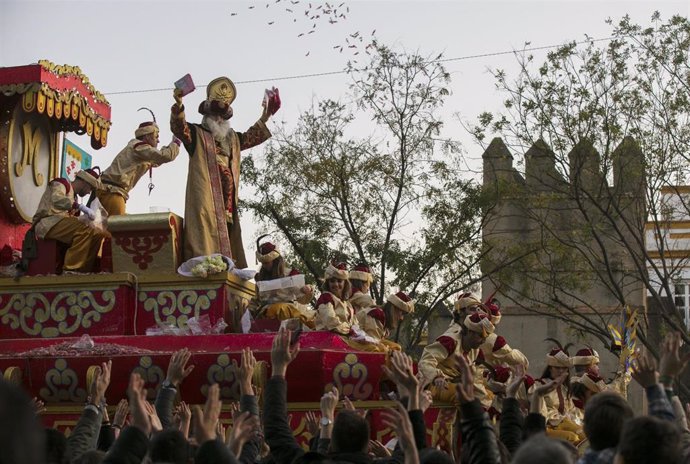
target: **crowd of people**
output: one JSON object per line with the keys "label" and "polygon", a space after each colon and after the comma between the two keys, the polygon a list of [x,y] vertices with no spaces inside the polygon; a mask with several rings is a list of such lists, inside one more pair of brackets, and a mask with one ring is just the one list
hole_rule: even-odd
{"label": "crowd of people", "polygon": [[112,376],[123,374],[111,360],[97,368],[82,415],[68,437],[54,429],[41,428],[42,404],[15,386],[0,380],[0,435],[3,447],[0,463],[124,463],[295,463],[453,463],[474,464],[531,463],[626,464],[686,462],[690,455],[690,433],[683,406],[671,387],[688,360],[680,354],[680,334],[672,333],[665,338],[658,363],[644,350],[636,360],[632,376],[645,391],[649,414],[636,417],[623,395],[604,389],[588,397],[582,415],[586,448],[577,449],[570,441],[548,434],[549,416],[542,413],[551,395],[564,385],[569,371],[554,371],[554,377],[535,384],[526,398],[518,393],[525,388],[525,376],[521,366],[512,370],[502,397],[501,418],[492,420],[481,400],[471,359],[454,352],[450,361],[459,374],[453,387],[458,414],[461,445],[456,456],[430,446],[424,420],[425,411],[433,402],[423,378],[415,372],[413,360],[401,351],[392,351],[383,373],[395,384],[398,401],[381,413],[381,423],[395,434],[394,447],[372,440],[378,430],[372,430],[367,412],[358,410],[333,387],[320,398],[320,411],[307,413],[307,426],[312,436],[308,450],[300,446],[290,425],[287,404],[287,369],[299,356],[300,346],[288,330],[280,329],[273,341],[269,376],[260,394],[252,382],[257,362],[250,348],[244,348],[237,371],[241,397],[230,409],[233,424],[225,430],[220,421],[222,406],[218,384],[209,387],[206,404],[190,407],[180,395],[182,385],[193,369],[190,350],[182,349],[171,356],[165,379],[159,387],[154,404],[148,402],[143,379],[135,372],[130,374],[127,398],[120,401],[111,419],[105,399]]}

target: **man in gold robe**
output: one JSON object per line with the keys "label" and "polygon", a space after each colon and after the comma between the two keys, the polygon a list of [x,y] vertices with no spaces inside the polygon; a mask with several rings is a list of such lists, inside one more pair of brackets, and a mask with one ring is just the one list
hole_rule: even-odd
{"label": "man in gold robe", "polygon": [[126,147],[118,153],[111,164],[103,173],[101,177],[102,186],[97,192],[97,196],[101,204],[106,210],[109,216],[124,215],[126,202],[129,198],[128,194],[146,172],[157,166],[174,160],[178,155],[181,141],[175,137],[171,143],[159,150],[159,126],[154,122],[143,122],[135,132],[135,138],[129,141]]}
{"label": "man in gold robe", "polygon": [[279,108],[279,100],[268,99],[259,120],[245,132],[236,132],[230,126],[229,121],[233,113],[231,105],[236,96],[235,85],[226,77],[220,77],[210,82],[207,88],[207,99],[200,104],[199,111],[203,115],[201,124],[187,123],[181,96],[182,92],[176,89],[174,95],[176,103],[171,107],[171,131],[181,140],[190,156],[186,190],[184,226],[184,259],[217,253],[232,257],[238,267],[243,268],[247,266],[242,241],[239,218],[237,209],[240,171],[240,152],[260,144],[272,136],[265,123]]}
{"label": "man in gold robe", "polygon": [[77,172],[75,180],[71,182],[64,178],[57,178],[48,183],[47,189],[42,196],[32,222],[36,237],[41,239],[54,240],[69,245],[63,264],[63,273],[68,274],[88,273],[93,271],[94,264],[103,239],[106,235],[78,220],[77,216],[82,213],[88,216],[92,221],[96,217],[94,211],[76,201],[75,195],[83,197],[100,187],[99,173],[93,168]]}

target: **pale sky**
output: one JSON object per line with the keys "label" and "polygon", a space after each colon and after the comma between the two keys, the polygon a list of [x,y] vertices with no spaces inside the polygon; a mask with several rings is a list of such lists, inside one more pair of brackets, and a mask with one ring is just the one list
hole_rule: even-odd
{"label": "pale sky", "polygon": [[[22,1],[0,0],[0,66],[26,65],[44,58],[58,64],[78,65],[112,105],[112,124],[107,147],[94,152],[86,136],[68,134],[68,138],[93,154],[94,164],[105,168],[132,137],[137,125],[148,118],[147,113],[135,111],[143,105],[155,111],[161,130],[161,142],[167,144],[171,137],[168,121],[172,90],[122,94],[109,93],[167,88],[188,72],[198,86],[224,74],[237,83],[238,94],[231,123],[236,130],[245,130],[259,117],[264,89],[273,85],[280,89],[283,106],[275,118],[292,125],[316,98],[348,98],[348,77],[343,74],[287,80],[275,79],[281,77],[343,70],[348,59],[355,59],[354,50],[346,47],[342,53],[333,47],[345,44],[345,38],[358,32],[367,39],[375,29],[378,40],[396,48],[454,58],[521,49],[526,41],[534,47],[559,44],[572,40],[608,37],[610,29],[604,20],[629,14],[635,22],[647,24],[654,10],[659,10],[664,20],[674,14],[689,15],[690,1],[631,1],[627,2],[549,1],[346,1],[339,11],[350,10],[334,25],[321,18],[311,22],[304,14],[308,1],[291,4],[289,0],[262,2],[236,1],[209,2],[129,1]],[[514,59],[511,54],[446,62],[452,77],[451,94],[444,109],[445,121],[443,137],[461,140],[472,170],[479,171],[482,149],[473,143],[452,115],[458,112],[471,120],[482,111],[500,109],[501,99],[486,68],[503,68],[515,75]],[[149,212],[151,208],[167,208],[183,216],[188,154],[183,150],[177,160],[154,170],[155,189],[149,197],[144,177],[132,192],[126,209],[131,213]],[[196,110],[206,91],[199,89],[185,98],[188,120],[197,123],[201,117]],[[250,216],[242,219],[248,256],[252,256],[252,239],[259,232]],[[325,2],[311,1],[312,11]],[[545,52],[534,54],[539,63]],[[267,79],[265,83],[241,83]],[[251,152],[260,156],[261,146]],[[240,195],[252,195],[247,188]],[[313,29],[314,33],[297,37]],[[331,2],[337,7],[343,1]]]}

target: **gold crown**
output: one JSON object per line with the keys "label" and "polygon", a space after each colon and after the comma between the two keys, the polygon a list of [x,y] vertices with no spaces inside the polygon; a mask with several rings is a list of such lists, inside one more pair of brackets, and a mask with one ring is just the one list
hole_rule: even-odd
{"label": "gold crown", "polygon": [[226,77],[219,77],[210,82],[207,87],[207,100],[212,101],[220,101],[229,105],[233,102],[236,96],[236,89],[232,81]]}

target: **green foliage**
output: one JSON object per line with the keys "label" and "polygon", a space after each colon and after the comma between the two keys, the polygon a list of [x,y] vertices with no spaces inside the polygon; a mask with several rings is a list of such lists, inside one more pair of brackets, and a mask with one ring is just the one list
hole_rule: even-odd
{"label": "green foliage", "polygon": [[[598,288],[610,292],[621,307],[626,305],[632,281],[642,285],[665,311],[664,320],[678,326],[679,321],[672,303],[672,292],[668,284],[687,263],[669,260],[655,261],[645,252],[644,221],[657,224],[670,214],[659,193],[662,187],[687,183],[690,164],[690,20],[676,15],[664,23],[656,12],[650,28],[635,24],[626,16],[616,23],[610,20],[613,38],[605,43],[589,39],[585,44],[568,43],[548,53],[543,63],[536,63],[533,55],[518,54],[519,72],[513,79],[501,70],[493,70],[497,89],[506,96],[503,110],[497,113],[482,113],[470,130],[480,144],[497,132],[514,153],[523,154],[540,138],[553,150],[556,173],[544,182],[550,193],[525,196],[521,186],[507,196],[493,194],[498,198],[524,198],[526,215],[541,235],[537,240],[526,240],[517,249],[511,244],[493,243],[492,265],[499,266],[532,249],[533,254],[500,271],[496,278],[504,284],[526,280],[542,288],[540,293],[516,284],[512,291],[519,296],[532,295],[531,305],[545,307],[584,330],[606,340],[606,315],[596,311],[601,304],[588,296],[589,289]],[[687,205],[679,205],[676,213],[688,216]],[[581,149],[580,156],[569,156],[574,148]],[[657,248],[668,245],[659,240]]]}
{"label": "green foliage", "polygon": [[[257,196],[242,203],[270,230],[277,229],[290,258],[317,280],[330,259],[344,259],[351,265],[364,261],[371,266],[377,278],[371,290],[375,300],[382,305],[393,286],[416,295],[418,320],[405,325],[407,332],[402,336],[412,344],[409,331],[415,330],[418,338],[430,307],[457,291],[476,275],[479,243],[481,193],[477,185],[460,179],[457,171],[459,147],[456,142],[436,140],[442,128],[439,112],[448,93],[449,75],[438,61],[413,53],[397,52],[376,43],[372,59],[364,71],[349,67],[353,101],[320,100],[301,115],[294,129],[279,128],[262,157],[246,157],[242,164],[243,180],[257,191]],[[371,133],[356,133],[353,127],[356,118],[371,120]]]}

